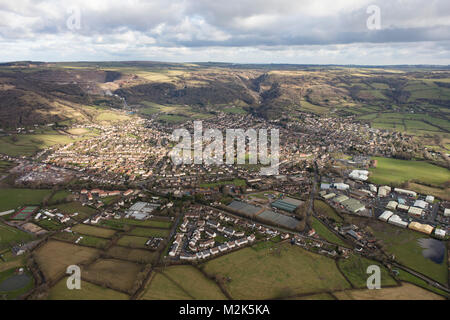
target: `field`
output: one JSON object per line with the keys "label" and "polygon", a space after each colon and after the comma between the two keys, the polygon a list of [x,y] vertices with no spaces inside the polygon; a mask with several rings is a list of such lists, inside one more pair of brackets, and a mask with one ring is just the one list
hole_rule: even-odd
{"label": "field", "polygon": [[103,228],[82,224],[78,224],[72,228],[72,231],[82,234],[98,237],[105,238],[112,238],[116,231],[114,230]]}
{"label": "field", "polygon": [[12,162],[0,160],[0,174],[6,174],[13,166],[14,168],[14,163]]}
{"label": "field", "polygon": [[147,242],[148,238],[148,237],[129,236],[125,235],[126,236],[121,237],[117,243],[118,245],[127,247],[136,248],[146,248],[145,243]]}
{"label": "field", "polygon": [[95,249],[66,243],[64,242],[50,240],[36,251],[34,253],[38,264],[44,275],[47,280],[54,280],[65,273],[68,266],[75,265],[88,261],[94,258],[98,255],[99,251]]}
{"label": "field", "polygon": [[150,285],[147,288],[144,293],[141,297],[141,299],[146,300],[194,300],[191,296],[176,284],[161,273],[153,274]]}
{"label": "field", "polygon": [[342,222],[343,220],[337,213],[333,207],[329,206],[326,202],[319,200],[314,200],[314,209],[316,213],[321,214],[335,220],[337,222]]}
{"label": "field", "polygon": [[279,251],[272,247],[255,250],[251,248],[246,248],[212,260],[204,264],[204,271],[211,276],[230,278],[230,281],[225,281],[225,287],[233,299],[263,299],[286,298],[301,294],[332,291],[345,289],[351,287],[337,269],[334,260],[304,250],[296,246],[282,244]]}
{"label": "field", "polygon": [[36,223],[41,227],[49,231],[54,231],[62,229],[65,226],[55,220],[49,219],[45,219],[47,220],[40,220],[40,221]]}
{"label": "field", "polygon": [[235,179],[231,181],[222,181],[211,183],[203,183],[199,185],[200,187],[205,188],[211,188],[223,185],[227,185],[242,186],[242,187],[246,185],[246,184],[245,180],[241,179]]}
{"label": "field", "polygon": [[67,191],[58,191],[51,197],[50,202],[50,204],[57,203],[57,202],[65,200],[71,193]]}
{"label": "field", "polygon": [[163,238],[168,236],[169,234],[169,230],[164,229],[144,228],[134,228],[130,233],[131,235],[145,237],[153,237],[157,238],[159,237]]}
{"label": "field", "polygon": [[96,210],[90,207],[86,206],[82,206],[82,204],[78,202],[68,202],[70,203],[66,203],[52,206],[51,208],[56,208],[63,213],[68,214],[78,213],[79,214],[73,218],[78,221],[82,221],[96,213]]}
{"label": "field", "polygon": [[43,189],[42,190],[36,189],[26,189],[10,188],[5,189],[0,189],[0,212],[15,209],[20,206],[27,205],[40,205],[43,199],[51,194],[51,190]]}
{"label": "field", "polygon": [[348,245],[336,235],[325,226],[321,221],[314,217],[311,217],[311,225],[319,236],[329,242],[332,243],[342,246],[348,247]]}
{"label": "field", "polygon": [[66,144],[76,141],[68,136],[60,134],[56,131],[50,131],[42,134],[23,134],[12,136],[0,137],[0,150],[2,150],[2,153],[12,156],[19,156],[24,155],[28,156],[32,155],[41,149],[51,146],[59,144]]}
{"label": "field", "polygon": [[450,180],[450,170],[433,165],[426,162],[402,160],[387,158],[374,157],[378,162],[377,168],[371,168],[369,180],[376,184],[388,184],[393,183],[398,184],[410,180],[416,180],[427,184],[440,185]]}
{"label": "field", "polygon": [[0,250],[10,247],[10,246],[22,241],[25,242],[29,241],[29,240],[33,239],[33,236],[27,233],[15,228],[6,225],[0,222]]}
{"label": "field", "polygon": [[116,220],[110,220],[113,224],[117,224],[121,223],[122,224],[126,224],[136,226],[148,227],[161,228],[169,229],[170,228],[172,223],[168,221],[145,220],[126,219],[120,219]]}
{"label": "field", "polygon": [[97,261],[82,271],[82,278],[86,279],[94,283],[100,283],[104,284],[108,287],[118,290],[122,292],[127,292],[132,289],[138,273],[141,271],[141,267],[135,263],[112,259],[102,259]]}
{"label": "field", "polygon": [[124,260],[127,260],[132,262],[148,264],[154,262],[157,257],[156,253],[151,251],[139,249],[132,249],[118,246],[114,246],[108,249],[107,254],[113,258]]}
{"label": "field", "polygon": [[[82,235],[83,238],[80,240],[78,244],[80,245],[102,249],[106,247],[109,243],[109,240],[104,238],[100,238],[92,236]],[[68,241],[74,243],[80,238],[80,235],[76,235],[72,233],[62,232],[58,233],[56,233],[53,237],[53,238],[61,240]]]}
{"label": "field", "polygon": [[371,290],[367,289],[363,290],[350,290],[339,292],[332,293],[340,300],[441,300],[446,299],[431,292],[425,290],[421,288],[408,283],[404,283],[399,287],[383,288],[379,290]]}
{"label": "field", "polygon": [[345,275],[355,288],[367,288],[366,283],[368,277],[367,270],[368,266],[373,265],[377,265],[381,270],[381,286],[394,286],[398,283],[391,277],[386,269],[380,264],[374,261],[372,261],[358,255],[352,255],[348,258],[339,260],[338,264],[340,269]]}
{"label": "field", "polygon": [[447,257],[444,258],[444,262],[442,264],[438,264],[424,257],[422,253],[423,250],[417,242],[418,239],[427,238],[426,235],[413,231],[392,226],[388,224],[375,221],[371,224],[370,228],[377,239],[382,240],[384,244],[383,248],[387,253],[395,255],[396,261],[439,282],[443,284],[447,284],[448,278],[447,262]]}
{"label": "field", "polygon": [[[206,278],[202,273],[192,266],[170,266],[172,267],[165,268],[162,274],[157,274],[150,284],[144,295],[148,300],[150,298],[155,300],[160,299],[164,299],[165,296],[170,295],[176,295],[180,294],[180,291],[185,295],[192,299],[201,300],[224,300],[226,297],[214,281]],[[157,288],[160,281],[168,281],[172,283],[168,286],[168,290],[159,291]],[[167,279],[156,279],[164,276]],[[156,284],[152,284],[154,280]]]}
{"label": "field", "polygon": [[127,300],[130,298],[126,294],[96,285],[86,281],[81,281],[81,290],[68,290],[66,284],[67,278],[64,278],[49,290],[48,300]]}

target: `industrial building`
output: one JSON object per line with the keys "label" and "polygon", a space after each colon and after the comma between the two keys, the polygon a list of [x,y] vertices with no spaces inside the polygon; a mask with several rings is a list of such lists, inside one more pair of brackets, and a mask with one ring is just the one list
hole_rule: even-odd
{"label": "industrial building", "polygon": [[278,200],[270,204],[274,207],[279,209],[284,210],[291,213],[295,211],[296,208],[300,206],[303,202],[299,200],[287,197],[282,200]]}
{"label": "industrial building", "polygon": [[399,216],[394,214],[389,218],[388,223],[392,224],[399,227],[406,228],[408,226],[408,222],[402,220]]}
{"label": "industrial building", "polygon": [[431,226],[427,224],[423,224],[414,221],[409,224],[409,229],[410,229],[427,234],[431,234],[434,228]]}
{"label": "industrial building", "polygon": [[387,222],[389,219],[393,214],[393,212],[387,210],[385,211],[379,216],[379,220],[381,220],[385,222]]}

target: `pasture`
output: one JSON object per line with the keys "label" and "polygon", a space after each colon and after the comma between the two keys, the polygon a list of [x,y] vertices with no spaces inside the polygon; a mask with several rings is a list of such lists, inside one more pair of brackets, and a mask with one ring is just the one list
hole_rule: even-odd
{"label": "pasture", "polygon": [[444,261],[440,265],[423,256],[423,250],[417,240],[429,237],[424,234],[406,229],[402,229],[388,224],[377,221],[373,221],[370,225],[370,229],[377,239],[383,240],[383,250],[391,255],[395,255],[396,261],[437,281],[443,284],[447,284],[448,280],[447,255],[445,256]]}
{"label": "pasture", "polygon": [[25,242],[29,241],[33,239],[33,236],[25,232],[15,228],[9,226],[0,222],[0,250],[11,247],[12,246],[20,242]]}
{"label": "pasture", "polygon": [[367,268],[371,265],[376,265],[380,267],[381,273],[381,286],[394,286],[398,283],[390,276],[388,271],[384,268],[382,264],[367,259],[358,255],[352,254],[349,258],[345,259],[339,259],[338,264],[340,269],[345,275],[355,288],[367,288],[367,283],[366,283],[368,276],[367,272]]}
{"label": "pasture", "polygon": [[332,259],[306,251],[297,246],[293,246],[289,244],[283,244],[278,247],[274,246],[257,250],[246,248],[207,262],[203,266],[206,273],[211,276],[231,279],[225,282],[225,287],[233,299],[265,299],[286,298],[300,294],[313,293],[320,291],[342,290],[351,287],[338,270],[335,263]]}
{"label": "pasture", "polygon": [[104,288],[86,281],[82,281],[81,286],[81,290],[69,290],[66,283],[68,278],[64,278],[49,290],[48,300],[128,300],[129,296],[125,294],[108,288]]}
{"label": "pasture", "polygon": [[171,280],[175,283],[196,300],[223,300],[227,298],[222,292],[216,283],[210,279],[206,278],[203,274],[194,267],[186,265],[180,266],[172,266],[164,269],[163,273]]}
{"label": "pasture", "polygon": [[105,228],[97,227],[89,225],[83,224],[76,224],[71,230],[77,233],[88,235],[96,237],[107,238],[112,238],[116,232],[117,231]]}
{"label": "pasture", "polygon": [[40,205],[45,198],[51,194],[51,190],[47,189],[29,189],[9,188],[4,189],[0,189],[0,212],[15,209],[20,206],[27,205]]}
{"label": "pasture", "polygon": [[83,278],[94,283],[100,283],[105,285],[110,288],[118,290],[122,292],[127,292],[132,289],[137,276],[141,269],[140,265],[130,262],[112,259],[101,259],[88,266],[89,267],[83,269],[82,274],[82,278]]}
{"label": "pasture", "polygon": [[121,246],[133,248],[146,248],[146,247],[145,243],[148,241],[148,237],[144,237],[134,236],[124,235],[126,236],[122,236],[118,241],[117,244]]}
{"label": "pasture", "polygon": [[55,280],[66,272],[67,267],[71,265],[77,265],[88,261],[97,257],[99,253],[99,251],[95,249],[87,247],[70,244],[65,242],[51,240],[34,252],[36,261],[45,276],[46,280]]}
{"label": "pasture", "polygon": [[338,292],[334,292],[333,295],[337,297],[340,300],[444,300],[444,298],[431,292],[411,284],[407,283],[403,283],[400,287],[381,288],[380,290],[371,290],[367,289],[363,290],[350,290]]}
{"label": "pasture", "polygon": [[152,278],[150,283],[140,298],[143,300],[193,300],[193,297],[192,297],[175,283],[169,279],[163,274],[158,272],[152,275]]}
{"label": "pasture", "polygon": [[441,185],[450,180],[450,170],[422,161],[402,160],[387,158],[375,157],[372,159],[377,160],[378,163],[376,168],[371,168],[370,171],[369,181],[378,184],[388,184],[392,183],[399,184],[406,181],[413,180],[434,185]]}
{"label": "pasture", "polygon": [[139,249],[132,249],[119,246],[113,246],[105,253],[110,257],[122,260],[127,260],[133,262],[145,264],[153,263],[157,257],[156,253],[151,251]]}
{"label": "pasture", "polygon": [[138,227],[134,229],[128,234],[135,236],[146,237],[163,238],[168,236],[169,234],[169,230],[165,229],[144,228],[143,228]]}

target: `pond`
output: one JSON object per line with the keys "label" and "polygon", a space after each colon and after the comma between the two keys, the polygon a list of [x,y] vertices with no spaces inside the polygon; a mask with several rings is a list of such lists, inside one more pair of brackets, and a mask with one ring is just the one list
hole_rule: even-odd
{"label": "pond", "polygon": [[25,287],[29,284],[32,279],[30,275],[24,274],[20,274],[22,275],[14,275],[6,279],[0,283],[0,292],[8,292],[15,291],[21,289]]}
{"label": "pond", "polygon": [[427,238],[421,238],[423,239],[418,239],[418,242],[420,246],[424,249],[422,252],[423,256],[438,264],[440,264],[444,261],[446,248],[444,243],[441,241],[435,239]]}

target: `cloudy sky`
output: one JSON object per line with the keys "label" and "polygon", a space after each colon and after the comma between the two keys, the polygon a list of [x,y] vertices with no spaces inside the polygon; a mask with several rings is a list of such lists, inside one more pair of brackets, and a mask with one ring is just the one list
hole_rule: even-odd
{"label": "cloudy sky", "polygon": [[353,64],[450,64],[450,0],[219,0],[0,0],[0,61],[34,60],[45,61],[82,61],[152,60],[176,62],[215,61],[245,63]]}

